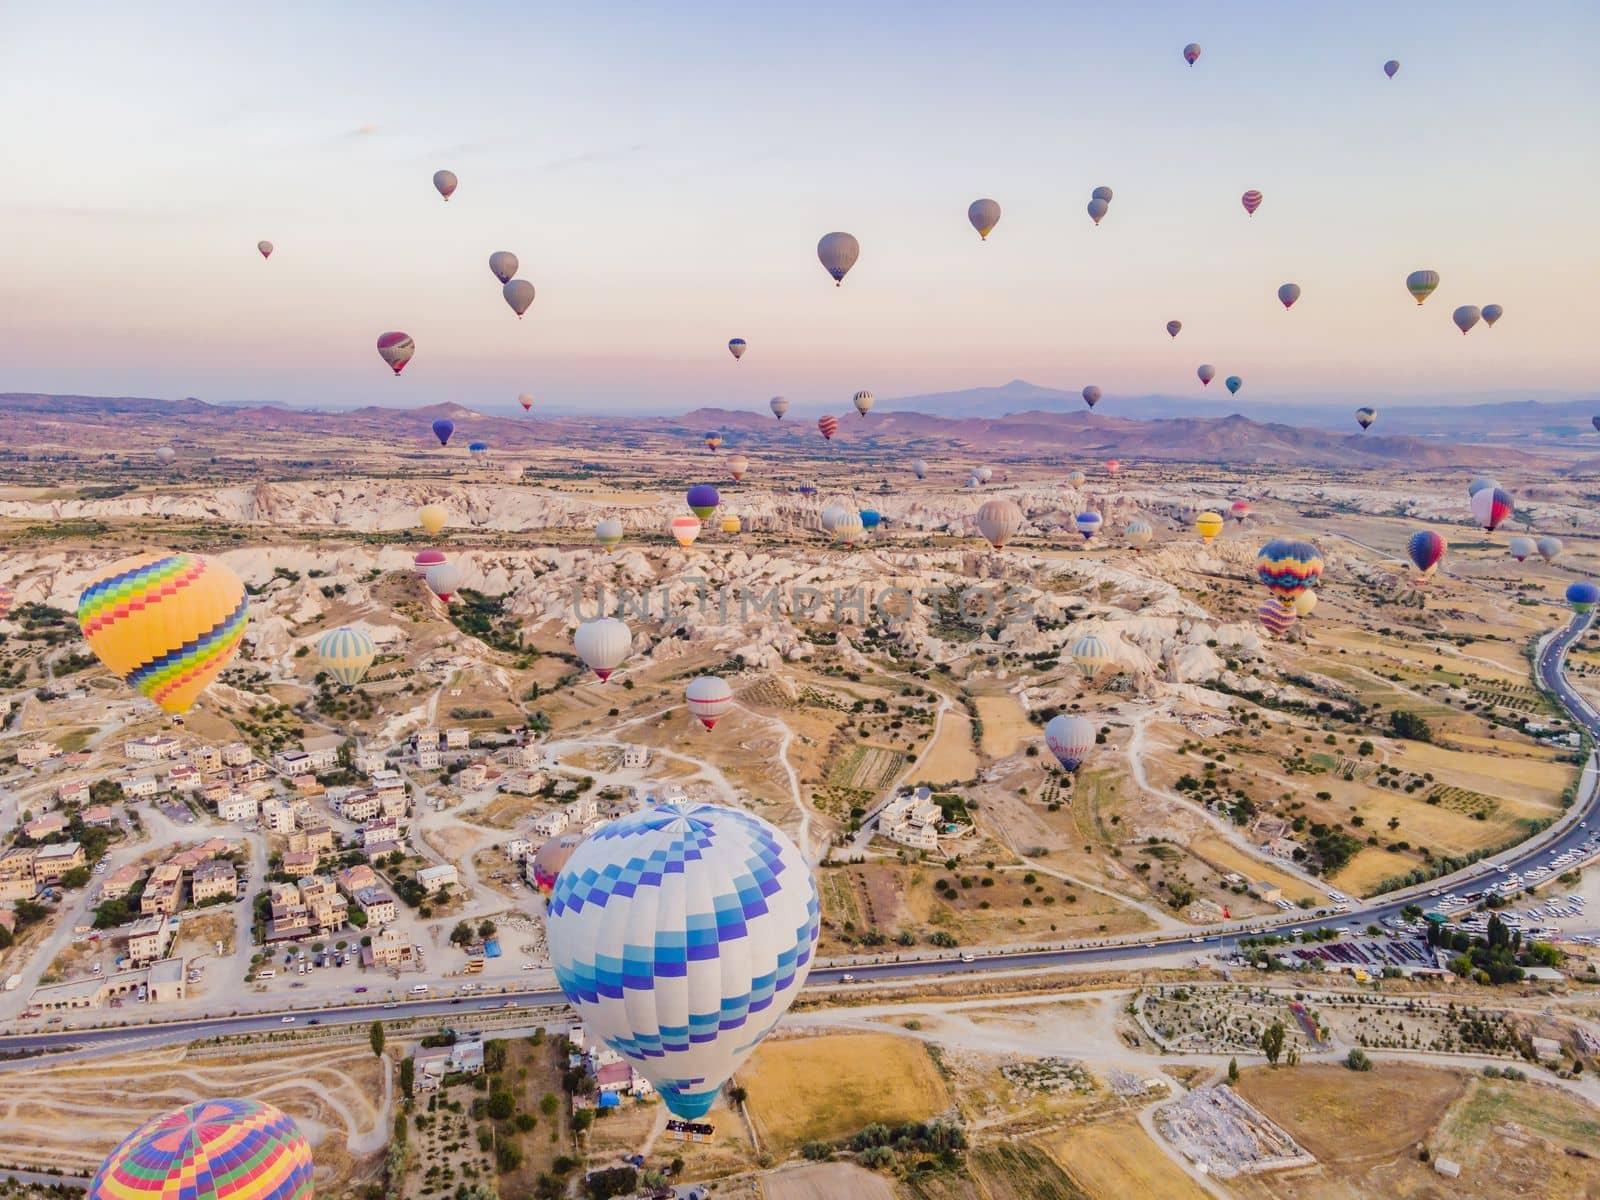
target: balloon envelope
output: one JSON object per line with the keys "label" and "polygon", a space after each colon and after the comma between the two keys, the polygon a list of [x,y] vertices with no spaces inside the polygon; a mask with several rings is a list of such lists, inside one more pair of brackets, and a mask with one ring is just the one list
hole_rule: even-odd
{"label": "balloon envelope", "polygon": [[377,341],[377,349],[380,356],[391,369],[398,376],[413,356],[415,348],[413,339],[406,333],[399,331],[392,331],[381,334]]}
{"label": "balloon envelope", "polygon": [[1301,295],[1301,289],[1298,284],[1290,282],[1280,285],[1277,292],[1278,299],[1286,309],[1291,308]]}
{"label": "balloon envelope", "polygon": [[1303,541],[1284,539],[1273,539],[1260,550],[1256,560],[1258,579],[1276,597],[1287,606],[1302,592],[1315,587],[1320,579],[1325,563],[1314,545]]}
{"label": "balloon envelope", "polygon": [[669,522],[668,531],[681,547],[687,548],[696,541],[701,531],[702,523],[696,516],[679,516],[674,518]]}
{"label": "balloon envelope", "polygon": [[1091,194],[1092,199],[1102,200],[1109,204],[1113,198],[1113,192],[1111,188],[1103,185],[1094,188]]}
{"label": "balloon envelope", "polygon": [[747,344],[744,338],[732,338],[728,343],[728,347],[729,351],[736,361],[742,357],[746,349]]}
{"label": "balloon envelope", "polygon": [[418,513],[419,524],[429,535],[436,535],[444,529],[448,521],[448,510],[442,506],[429,504],[422,507]]}
{"label": "balloon envelope", "polygon": [[489,267],[494,276],[504,285],[509,282],[515,276],[520,264],[517,256],[513,252],[503,250],[492,253],[489,259]]}
{"label": "balloon envelope", "polygon": [[1427,576],[1433,571],[1441,560],[1447,548],[1447,541],[1443,536],[1432,530],[1419,530],[1411,535],[1407,547],[1408,556],[1420,575]]}
{"label": "balloon envelope", "polygon": [[1563,548],[1563,544],[1559,538],[1552,536],[1544,536],[1537,539],[1536,544],[1536,549],[1543,561],[1550,562],[1561,555]]}
{"label": "balloon envelope", "polygon": [[1318,603],[1318,594],[1314,591],[1308,590],[1298,595],[1294,601],[1293,610],[1297,618],[1303,619],[1309,616],[1315,609]]}
{"label": "balloon envelope", "polygon": [[258,251],[264,259],[269,259],[275,248],[272,242],[266,240],[262,240],[257,243]]}
{"label": "balloon envelope", "polygon": [[1236,394],[1242,386],[1242,378],[1236,375],[1227,377],[1225,381],[1225,385],[1230,394]]}
{"label": "balloon envelope", "polygon": [[1087,211],[1096,226],[1100,223],[1104,216],[1108,213],[1109,205],[1107,201],[1097,198],[1091,200],[1087,206]]}
{"label": "balloon envelope", "polygon": [[1087,634],[1073,641],[1070,650],[1071,656],[1075,665],[1082,675],[1092,678],[1099,672],[1114,663],[1109,647],[1098,635]]}
{"label": "balloon envelope", "polygon": [[1223,518],[1218,513],[1206,511],[1199,514],[1195,519],[1194,525],[1196,530],[1200,535],[1204,543],[1208,544],[1212,541],[1221,533],[1224,526]]}
{"label": "balloon envelope", "polygon": [[733,693],[730,685],[722,678],[715,676],[700,676],[691,681],[686,687],[685,696],[690,713],[708,730],[714,728],[715,723],[731,708]]}
{"label": "balloon envelope", "polygon": [[819,240],[817,254],[820,262],[835,281],[837,286],[842,285],[842,280],[858,259],[860,251],[859,241],[853,236],[844,232],[831,232]]}
{"label": "balloon envelope", "polygon": [[446,445],[455,429],[454,422],[446,417],[433,420],[431,428],[441,446]]}
{"label": "balloon envelope", "polygon": [[1475,305],[1463,305],[1457,307],[1452,314],[1452,321],[1464,335],[1477,324],[1481,317],[1481,310]]}
{"label": "balloon envelope", "polygon": [[324,633],[317,641],[316,650],[320,663],[337,681],[346,686],[354,686],[365,675],[376,655],[376,647],[370,636],[362,630],[346,625]]}
{"label": "balloon envelope", "polygon": [[1575,581],[1566,588],[1566,599],[1575,612],[1588,613],[1600,600],[1600,588],[1588,581]]}
{"label": "balloon envelope", "polygon": [[438,170],[433,176],[433,184],[444,200],[448,201],[458,186],[458,178],[454,173],[448,170]]}
{"label": "balloon envelope", "polygon": [[1521,535],[1511,537],[1508,547],[1509,552],[1516,561],[1522,562],[1537,552],[1536,544],[1532,538]]}
{"label": "balloon envelope", "polygon": [[1201,364],[1196,371],[1197,376],[1205,387],[1215,377],[1215,368],[1210,364]]}
{"label": "balloon envelope", "polygon": [[788,410],[790,405],[789,401],[784,396],[773,396],[769,402],[769,406],[775,417],[781,419]]}
{"label": "balloon envelope", "polygon": [[838,428],[838,421],[836,417],[830,415],[826,415],[818,419],[817,426],[822,436],[827,440],[831,440]]}
{"label": "balloon envelope", "polygon": [[1102,395],[1102,390],[1097,386],[1092,385],[1082,388],[1082,396],[1086,404],[1092,409],[1098,402]]}
{"label": "balloon envelope", "polygon": [[736,454],[729,457],[727,461],[727,466],[730,476],[736,483],[742,480],[749,467],[749,460],[745,455]]}
{"label": "balloon envelope", "polygon": [[1296,620],[1296,613],[1292,604],[1287,605],[1276,599],[1269,598],[1260,605],[1257,611],[1258,619],[1270,637],[1275,639],[1280,637],[1292,627]]}
{"label": "balloon envelope", "polygon": [[859,415],[864,417],[872,408],[875,402],[875,397],[871,391],[863,389],[855,393],[852,402]]}
{"label": "balloon envelope", "polygon": [[1496,304],[1490,304],[1483,307],[1481,311],[1482,318],[1487,326],[1492,327],[1503,314],[1503,306]]}
{"label": "balloon envelope", "polygon": [[981,534],[996,550],[1003,549],[1005,545],[1016,533],[1023,521],[1023,512],[1016,502],[1008,499],[996,499],[988,501],[980,507],[976,516],[976,523]]}
{"label": "balloon envelope", "polygon": [[447,601],[459,590],[461,576],[459,569],[454,563],[446,562],[429,568],[424,578],[427,586],[441,600]]}
{"label": "balloon envelope", "polygon": [[1392,79],[1400,68],[1400,64],[1398,60],[1391,59],[1385,62],[1383,69],[1386,76]]}
{"label": "balloon envelope", "polygon": [[187,1200],[311,1200],[313,1193],[313,1154],[295,1121],[272,1105],[245,1099],[218,1098],[199,1101],[153,1118],[141,1125],[109,1154],[87,1189],[84,1200],[160,1200],[181,1195]]}
{"label": "balloon envelope", "polygon": [[1438,272],[1427,269],[1419,269],[1407,275],[1406,284],[1407,290],[1415,299],[1418,305],[1422,305],[1438,286],[1440,281]]}
{"label": "balloon envelope", "polygon": [[1497,482],[1491,478],[1479,476],[1473,479],[1468,485],[1467,492],[1469,499],[1484,489],[1492,489],[1499,486]]}
{"label": "balloon envelope", "polygon": [[1370,407],[1361,407],[1356,412],[1356,418],[1358,423],[1363,430],[1367,429],[1375,422],[1377,415],[1377,409]]}
{"label": "balloon envelope", "polygon": [[1174,319],[1166,323],[1166,330],[1173,339],[1178,335],[1182,328],[1182,322]]}
{"label": "balloon envelope", "polygon": [[1260,207],[1264,195],[1258,190],[1252,189],[1244,192],[1241,198],[1241,202],[1247,213],[1251,216]]}
{"label": "balloon envelope", "polygon": [[1085,541],[1091,540],[1099,531],[1103,523],[1101,515],[1097,512],[1092,510],[1078,514],[1075,519],[1076,528]]}
{"label": "balloon envelope", "polygon": [[1183,53],[1185,59],[1188,64],[1192,66],[1201,55],[1201,46],[1197,43],[1191,43],[1185,46]]}
{"label": "balloon envelope", "polygon": [[1135,549],[1139,549],[1150,542],[1153,537],[1153,528],[1148,521],[1141,518],[1136,518],[1128,522],[1125,533],[1128,543]]}
{"label": "balloon envelope", "polygon": [[1066,771],[1074,772],[1093,750],[1096,743],[1096,729],[1089,720],[1080,716],[1057,715],[1050,720],[1046,727],[1044,736],[1047,747]]}
{"label": "balloon envelope", "polygon": [[626,623],[616,618],[606,617],[584,622],[574,631],[574,647],[587,666],[604,682],[627,657],[632,649],[632,634]]}
{"label": "balloon envelope", "polygon": [[709,484],[698,484],[688,490],[686,500],[689,507],[702,521],[711,515],[720,502],[720,496],[716,488]]}
{"label": "balloon envelope", "polygon": [[523,393],[519,395],[518,400],[524,411],[529,411],[533,406],[535,401],[533,395],[528,393]]}
{"label": "balloon envelope", "polygon": [[596,541],[609,552],[612,548],[622,540],[624,535],[624,528],[620,520],[614,517],[603,519],[597,523],[594,530]]}
{"label": "balloon envelope", "polygon": [[520,319],[530,306],[535,297],[535,287],[526,279],[511,279],[502,289],[504,299]]}
{"label": "balloon envelope", "polygon": [[925,460],[919,458],[913,460],[911,464],[911,468],[915,476],[919,480],[924,480],[928,471],[928,465]]}
{"label": "balloon envelope", "polygon": [[171,446],[163,445],[156,450],[155,455],[158,460],[164,464],[171,464],[176,459],[176,452]]}
{"label": "balloon envelope", "polygon": [[980,199],[974,201],[969,207],[968,213],[969,221],[982,239],[986,240],[988,235],[997,224],[1001,214],[1000,206],[993,199]]}
{"label": "balloon envelope", "polygon": [[1471,506],[1475,520],[1487,531],[1491,532],[1514,513],[1514,502],[1509,493],[1498,487],[1484,488],[1471,497]]}

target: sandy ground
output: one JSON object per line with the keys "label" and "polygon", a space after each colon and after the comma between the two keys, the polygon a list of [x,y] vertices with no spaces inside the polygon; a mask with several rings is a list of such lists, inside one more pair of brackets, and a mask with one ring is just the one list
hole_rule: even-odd
{"label": "sandy ground", "polygon": [[788,1167],[765,1176],[760,1183],[766,1200],[836,1200],[847,1196],[853,1200],[893,1200],[896,1191],[883,1175],[846,1163],[819,1163]]}

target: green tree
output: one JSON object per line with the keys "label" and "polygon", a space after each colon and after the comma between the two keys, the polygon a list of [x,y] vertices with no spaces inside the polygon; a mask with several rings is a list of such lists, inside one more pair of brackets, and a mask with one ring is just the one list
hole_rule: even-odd
{"label": "green tree", "polygon": [[1361,1048],[1352,1048],[1346,1056],[1345,1064],[1351,1071],[1362,1072],[1370,1071],[1373,1065],[1370,1059]]}
{"label": "green tree", "polygon": [[516,1108],[515,1096],[508,1090],[495,1090],[489,1097],[487,1108],[488,1115],[493,1119],[502,1121],[507,1120],[514,1115]]}
{"label": "green tree", "polygon": [[1276,1067],[1284,1048],[1286,1037],[1286,1029],[1281,1021],[1275,1021],[1262,1033],[1260,1043],[1263,1051],[1271,1066]]}
{"label": "green tree", "polygon": [[729,1089],[729,1097],[733,1104],[738,1108],[742,1109],[745,1104],[748,1097],[747,1089],[742,1086],[736,1085]]}
{"label": "green tree", "polygon": [[399,1083],[402,1094],[409,1098],[413,1094],[414,1074],[414,1060],[408,1056],[401,1059],[399,1069]]}
{"label": "green tree", "polygon": [[1240,1072],[1236,1057],[1230,1059],[1227,1075],[1229,1085],[1236,1085],[1240,1078]]}
{"label": "green tree", "polygon": [[385,1046],[385,1033],[381,1021],[375,1019],[371,1024],[369,1031],[369,1041],[375,1056],[382,1056]]}

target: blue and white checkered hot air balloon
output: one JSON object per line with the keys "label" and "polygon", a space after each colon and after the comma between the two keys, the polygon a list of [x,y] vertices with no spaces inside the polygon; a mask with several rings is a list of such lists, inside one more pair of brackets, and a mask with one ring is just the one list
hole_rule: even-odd
{"label": "blue and white checkered hot air balloon", "polygon": [[344,686],[354,686],[363,678],[375,658],[376,648],[372,638],[362,630],[347,625],[325,632],[316,642],[316,651],[322,667]]}
{"label": "blue and white checkered hot air balloon", "polygon": [[588,1030],[652,1082],[674,1114],[690,1121],[707,1113],[721,1088],[788,1009],[809,972],[819,932],[820,906],[813,877],[797,848],[782,832],[752,814],[717,806],[677,802],[624,817],[602,826],[577,849],[557,876],[547,910],[547,938],[558,982]]}

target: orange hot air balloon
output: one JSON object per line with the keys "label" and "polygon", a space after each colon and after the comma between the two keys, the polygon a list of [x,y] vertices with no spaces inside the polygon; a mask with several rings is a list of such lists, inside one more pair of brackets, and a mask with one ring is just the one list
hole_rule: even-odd
{"label": "orange hot air balloon", "polygon": [[818,419],[817,426],[824,439],[830,441],[837,431],[839,424],[838,419],[831,415],[826,415]]}

